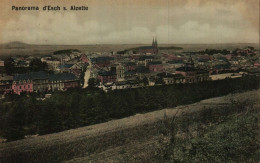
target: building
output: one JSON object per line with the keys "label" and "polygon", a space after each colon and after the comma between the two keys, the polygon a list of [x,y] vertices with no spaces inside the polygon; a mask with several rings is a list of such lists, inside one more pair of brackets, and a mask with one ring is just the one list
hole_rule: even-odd
{"label": "building", "polygon": [[152,46],[147,46],[139,47],[138,50],[139,53],[151,54],[155,54],[158,53],[159,50],[158,49],[157,39],[155,38],[153,38]]}
{"label": "building", "polygon": [[188,61],[185,65],[186,66],[181,67],[176,69],[176,74],[180,74],[185,77],[185,82],[190,83],[206,81],[210,79],[209,76],[209,72],[204,70],[198,69],[194,67],[194,63],[191,57],[190,57]]}
{"label": "building", "polygon": [[12,92],[12,86],[13,80],[13,76],[1,76],[0,79],[0,94],[4,94]]}
{"label": "building", "polygon": [[82,55],[80,59],[82,63],[89,63],[89,60],[85,54],[82,54]]}
{"label": "building", "polygon": [[117,76],[116,72],[112,70],[108,71],[102,71],[104,70],[100,71],[99,70],[97,78],[100,82],[102,85],[106,83],[116,82],[117,78]]}
{"label": "building", "polygon": [[58,90],[66,90],[70,88],[80,87],[79,86],[79,81],[74,74],[69,73],[55,74],[49,74],[45,72],[30,72],[32,73],[19,74],[15,75],[13,79],[12,88],[13,93],[20,95],[23,91],[24,93],[39,92],[44,92]]}
{"label": "building", "polygon": [[20,95],[20,93],[25,92],[25,93],[29,93],[33,92],[33,79],[34,77],[30,74],[17,74],[19,75],[15,75],[13,79],[12,88],[13,93],[16,94]]}
{"label": "building", "polygon": [[148,63],[148,67],[151,73],[152,72],[163,72],[164,70],[164,66],[163,68],[162,62],[158,61],[154,61],[156,62],[152,62]]}
{"label": "building", "polygon": [[210,75],[211,80],[214,80],[212,81],[217,80],[223,80],[227,78],[238,78],[242,77],[242,74],[236,73],[224,73],[222,74],[221,72],[220,74],[216,74]]}
{"label": "building", "polygon": [[171,68],[175,68],[173,69],[179,68],[184,66],[183,60],[172,60],[167,63],[169,64]]}
{"label": "building", "polygon": [[144,56],[142,56],[138,59],[138,63],[140,64],[144,64],[146,67],[148,63],[153,61],[154,57],[152,56],[142,55]]}
{"label": "building", "polygon": [[111,57],[107,57],[105,56],[103,57],[99,57],[91,58],[91,63],[94,65],[92,66],[96,68],[100,68],[109,67],[111,65],[111,61],[115,59]]}
{"label": "building", "polygon": [[49,80],[48,81],[49,77],[49,74],[45,72],[34,72],[30,73],[33,86],[33,92],[43,92],[48,90],[48,86]]}
{"label": "building", "polygon": [[137,65],[136,64],[135,62],[128,62],[126,63],[125,64],[125,69],[128,71],[132,71],[136,70]]}
{"label": "building", "polygon": [[162,73],[157,74],[157,76],[163,80],[165,84],[172,84],[185,83],[185,77],[180,74],[173,74],[165,72]]}
{"label": "building", "polygon": [[51,70],[56,71],[59,66],[61,65],[61,61],[57,60],[47,60],[43,61],[46,62],[48,66],[48,69]]}
{"label": "building", "polygon": [[0,67],[4,67],[4,61],[1,61],[0,59]]}
{"label": "building", "polygon": [[124,75],[125,71],[125,67],[121,65],[117,65],[116,68],[117,81],[124,81],[125,79],[124,78],[125,76]]}
{"label": "building", "polygon": [[64,72],[69,73],[71,72],[71,68],[72,68],[74,64],[62,64],[64,65],[59,65],[56,70],[57,71],[62,73],[66,73]]}
{"label": "building", "polygon": [[53,90],[58,90],[65,91],[70,88],[75,88],[80,86],[79,81],[75,75],[70,73],[61,73],[59,74],[53,74],[49,76],[49,79],[48,90],[55,91]]}

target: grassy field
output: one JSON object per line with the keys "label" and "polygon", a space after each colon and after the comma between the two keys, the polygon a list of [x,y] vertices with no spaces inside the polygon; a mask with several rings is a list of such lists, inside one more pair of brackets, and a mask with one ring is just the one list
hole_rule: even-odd
{"label": "grassy field", "polygon": [[109,122],[47,135],[6,143],[0,144],[0,154],[1,162],[59,162],[63,161],[74,162],[106,162],[110,161],[121,162],[190,162],[253,162],[257,161],[258,139],[259,94],[259,90],[236,94],[205,100],[198,103],[161,110],[144,114],[140,114],[118,120],[109,121]]}

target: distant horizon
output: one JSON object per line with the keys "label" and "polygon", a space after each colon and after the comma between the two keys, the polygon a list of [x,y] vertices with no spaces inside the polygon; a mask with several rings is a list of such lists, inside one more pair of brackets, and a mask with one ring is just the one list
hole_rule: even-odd
{"label": "distant horizon", "polygon": [[[33,45],[50,46],[80,46],[97,45],[149,45],[153,43],[119,43],[121,44],[113,43],[107,43],[85,44],[35,44],[19,41],[10,41],[12,42],[7,42],[0,44],[1,45],[6,45],[10,44],[17,43],[28,45]],[[259,47],[260,45],[260,43],[258,42],[253,43],[251,42],[246,42],[234,43],[230,42],[224,43],[162,43],[158,42],[158,45],[212,45],[229,44],[258,44]]]}

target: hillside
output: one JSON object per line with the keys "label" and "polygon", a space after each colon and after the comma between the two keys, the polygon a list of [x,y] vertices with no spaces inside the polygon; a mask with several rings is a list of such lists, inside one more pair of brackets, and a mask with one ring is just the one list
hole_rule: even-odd
{"label": "hillside", "polygon": [[[169,108],[144,114],[139,114],[130,117],[90,126],[42,136],[6,143],[0,144],[1,162],[58,162],[62,161],[75,162],[81,162],[92,161],[96,162],[119,161],[133,161],[146,162],[153,158],[158,161],[158,158],[155,153],[160,149],[165,152],[159,140],[162,138],[162,123],[165,127],[165,119],[172,117],[177,114],[178,117],[185,117],[189,119],[193,118],[193,122],[197,122],[195,112],[199,113],[207,108],[210,110],[217,110],[220,112],[215,112],[216,115],[230,106],[236,104],[242,104],[242,102],[250,101],[251,106],[258,106],[260,90],[255,90],[247,92],[229,95],[210,99],[189,105],[186,105],[173,108]],[[234,112],[234,109],[229,112],[224,113],[232,117],[226,117],[219,122],[219,118],[210,121],[211,127],[218,128],[222,125],[233,123],[232,116],[241,117],[242,113],[247,112],[246,109],[242,108],[243,112],[239,113]],[[210,133],[210,127],[206,127],[206,132]],[[219,131],[221,134],[222,130]]]}

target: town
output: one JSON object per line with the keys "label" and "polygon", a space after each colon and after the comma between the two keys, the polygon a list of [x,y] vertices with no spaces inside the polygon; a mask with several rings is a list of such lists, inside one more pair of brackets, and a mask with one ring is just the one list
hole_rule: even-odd
{"label": "town", "polygon": [[30,93],[34,92],[48,94],[56,90],[61,91],[65,91],[72,88],[98,87],[106,92],[111,90],[135,88],[141,87],[167,84],[188,83],[194,83],[215,80],[222,80],[228,78],[239,78],[246,75],[257,76],[260,74],[260,69],[259,54],[254,48],[249,46],[242,49],[226,50],[206,49],[203,51],[197,51],[183,52],[175,54],[166,51],[171,48],[182,49],[179,47],[160,47],[154,36],[151,46],[143,46],[115,52],[107,52],[85,53],[75,49],[62,50],[56,51],[52,54],[39,57],[29,56],[15,56],[9,57],[0,62],[1,73],[0,80],[0,91],[1,95],[12,94]]}

